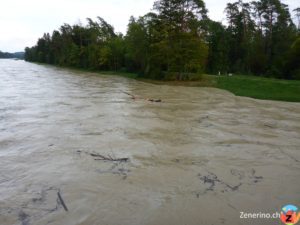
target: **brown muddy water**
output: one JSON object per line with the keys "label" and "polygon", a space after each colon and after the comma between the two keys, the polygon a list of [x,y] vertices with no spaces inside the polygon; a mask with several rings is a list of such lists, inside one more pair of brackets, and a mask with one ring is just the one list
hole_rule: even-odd
{"label": "brown muddy water", "polygon": [[[23,61],[0,60],[0,225],[139,225],[259,224],[281,224],[280,219],[240,219],[240,212],[255,213],[271,213],[280,212],[281,207],[287,204],[300,205],[300,104],[272,101],[264,101],[247,98],[237,97],[230,93],[220,89],[170,86],[161,86],[115,76],[104,76],[27,63]],[[113,158],[129,158],[129,161],[116,162],[100,160],[93,153]],[[163,103],[154,103],[144,100],[146,98],[161,98]],[[57,193],[59,191],[68,211],[64,209]],[[139,97],[134,101],[126,92]]]}

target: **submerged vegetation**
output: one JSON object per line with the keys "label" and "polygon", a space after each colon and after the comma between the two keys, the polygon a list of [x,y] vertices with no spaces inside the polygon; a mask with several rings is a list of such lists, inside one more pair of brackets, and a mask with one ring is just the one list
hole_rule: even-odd
{"label": "submerged vegetation", "polygon": [[[86,26],[79,24],[74,25],[64,24],[57,30],[53,31],[52,35],[46,34],[38,40],[36,46],[26,49],[25,57],[27,61],[46,63],[92,70],[130,72],[137,73],[139,77],[164,80],[194,80],[199,78],[199,74],[207,73],[214,74],[226,74],[230,73],[266,76],[287,79],[300,79],[300,39],[299,30],[293,22],[288,7],[279,0],[261,0],[245,3],[240,0],[234,3],[228,3],[225,9],[228,25],[226,26],[219,22],[213,21],[208,17],[205,3],[201,0],[155,0],[153,11],[139,18],[130,17],[126,36],[115,32],[113,27],[100,17],[95,21],[88,17]],[[300,14],[300,9],[295,9],[296,16]],[[221,80],[220,86],[227,86]]]}

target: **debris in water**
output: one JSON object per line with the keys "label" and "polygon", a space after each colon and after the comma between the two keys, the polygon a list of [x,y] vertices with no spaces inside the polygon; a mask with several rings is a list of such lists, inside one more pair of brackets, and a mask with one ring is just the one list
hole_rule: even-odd
{"label": "debris in water", "polygon": [[80,150],[75,151],[79,154],[84,153],[89,155],[95,158],[93,159],[96,160],[108,161],[117,162],[128,162],[129,160],[129,158],[128,157],[120,158],[116,158],[114,155],[113,157],[109,154],[106,156],[96,153],[85,152],[84,150],[84,152]]}
{"label": "debris in water", "polygon": [[58,199],[62,205],[65,211],[68,211],[68,209],[60,193],[60,191],[57,192],[58,198]]}
{"label": "debris in water", "polygon": [[236,169],[231,169],[230,171],[231,175],[237,178],[237,184],[235,185],[231,185],[226,182],[226,181],[222,180],[215,174],[209,171],[207,175],[198,174],[199,179],[200,179],[205,186],[206,186],[204,192],[197,192],[196,194],[199,199],[200,194],[204,194],[208,192],[209,191],[216,191],[216,189],[223,193],[225,192],[232,191],[238,191],[241,186],[245,184],[252,185],[257,183],[261,181],[263,178],[262,176],[257,176],[256,173],[255,169],[251,169],[250,171],[243,171]]}
{"label": "debris in water", "polygon": [[[144,100],[157,103],[159,103],[163,101],[160,99],[156,99],[148,98]],[[123,92],[123,93],[128,95],[134,100],[138,99],[138,97],[131,94],[127,92]],[[141,99],[143,99],[142,97]]]}
{"label": "debris in water", "polygon": [[147,99],[148,101],[153,102],[157,102],[158,103],[163,101],[160,99]]}
{"label": "debris in water", "polygon": [[125,94],[129,95],[133,100],[137,98],[133,95],[127,92],[122,92]]}
{"label": "debris in water", "polygon": [[90,153],[91,156],[96,158],[94,159],[97,160],[109,161],[118,162],[126,162],[130,159],[128,158],[119,158],[111,157],[110,155],[106,156],[104,156],[100,154]]}
{"label": "debris in water", "polygon": [[[232,186],[225,182],[219,179],[216,174],[212,173],[213,172],[208,172],[208,175],[204,175],[198,174],[199,179],[204,183],[202,184],[208,184],[208,187],[205,188],[205,193],[208,191],[215,191],[216,186],[221,187],[221,192],[223,193],[229,191],[237,191],[242,184],[241,182],[238,184],[234,186]],[[199,193],[198,192],[197,197],[199,197]]]}

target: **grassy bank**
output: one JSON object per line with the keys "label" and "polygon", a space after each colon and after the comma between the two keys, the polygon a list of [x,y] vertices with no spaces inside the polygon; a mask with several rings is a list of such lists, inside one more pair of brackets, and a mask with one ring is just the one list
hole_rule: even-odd
{"label": "grassy bank", "polygon": [[277,79],[243,75],[225,76],[203,75],[202,79],[198,81],[167,81],[145,80],[143,81],[150,82],[155,84],[178,85],[182,86],[205,87],[214,87],[222,89],[229,91],[238,96],[252,97],[252,98],[268,100],[288,101],[289,102],[300,102],[300,80],[283,80]]}
{"label": "grassy bank", "polygon": [[227,90],[239,96],[245,96],[260,99],[276,100],[285,101],[296,102],[300,102],[300,80],[283,80],[267,78],[252,76],[236,75],[231,77],[225,76],[215,77],[216,82],[216,87],[218,88]]}

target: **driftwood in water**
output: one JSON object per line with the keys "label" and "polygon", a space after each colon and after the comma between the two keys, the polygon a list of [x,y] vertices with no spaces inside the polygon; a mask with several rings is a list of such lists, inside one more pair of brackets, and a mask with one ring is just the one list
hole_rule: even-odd
{"label": "driftwood in water", "polygon": [[108,156],[106,156],[96,153],[92,153],[84,151],[78,150],[77,153],[84,153],[89,155],[95,158],[93,159],[96,160],[108,161],[117,162],[128,162],[129,160],[129,158],[116,158],[114,155],[112,158],[112,156],[108,154]]}
{"label": "driftwood in water", "polygon": [[122,92],[128,95],[133,99],[135,99],[137,98],[133,95],[127,92]]}
{"label": "driftwood in water", "polygon": [[[158,103],[163,101],[160,99],[151,99],[147,98],[149,99],[144,99],[151,102],[155,102]],[[137,99],[139,98],[127,92],[122,92],[125,94],[129,95],[133,100]]]}
{"label": "driftwood in water", "polygon": [[68,211],[68,209],[60,193],[60,191],[57,192],[58,198],[63,207],[65,211]]}
{"label": "driftwood in water", "polygon": [[91,153],[90,155],[93,157],[95,157],[95,160],[102,160],[106,161],[121,162],[126,162],[130,159],[128,158],[119,158],[111,157],[110,155],[106,156],[104,156],[100,154]]}
{"label": "driftwood in water", "polygon": [[158,102],[156,103],[161,102],[163,101],[160,99],[147,99],[148,101],[153,102]]}

